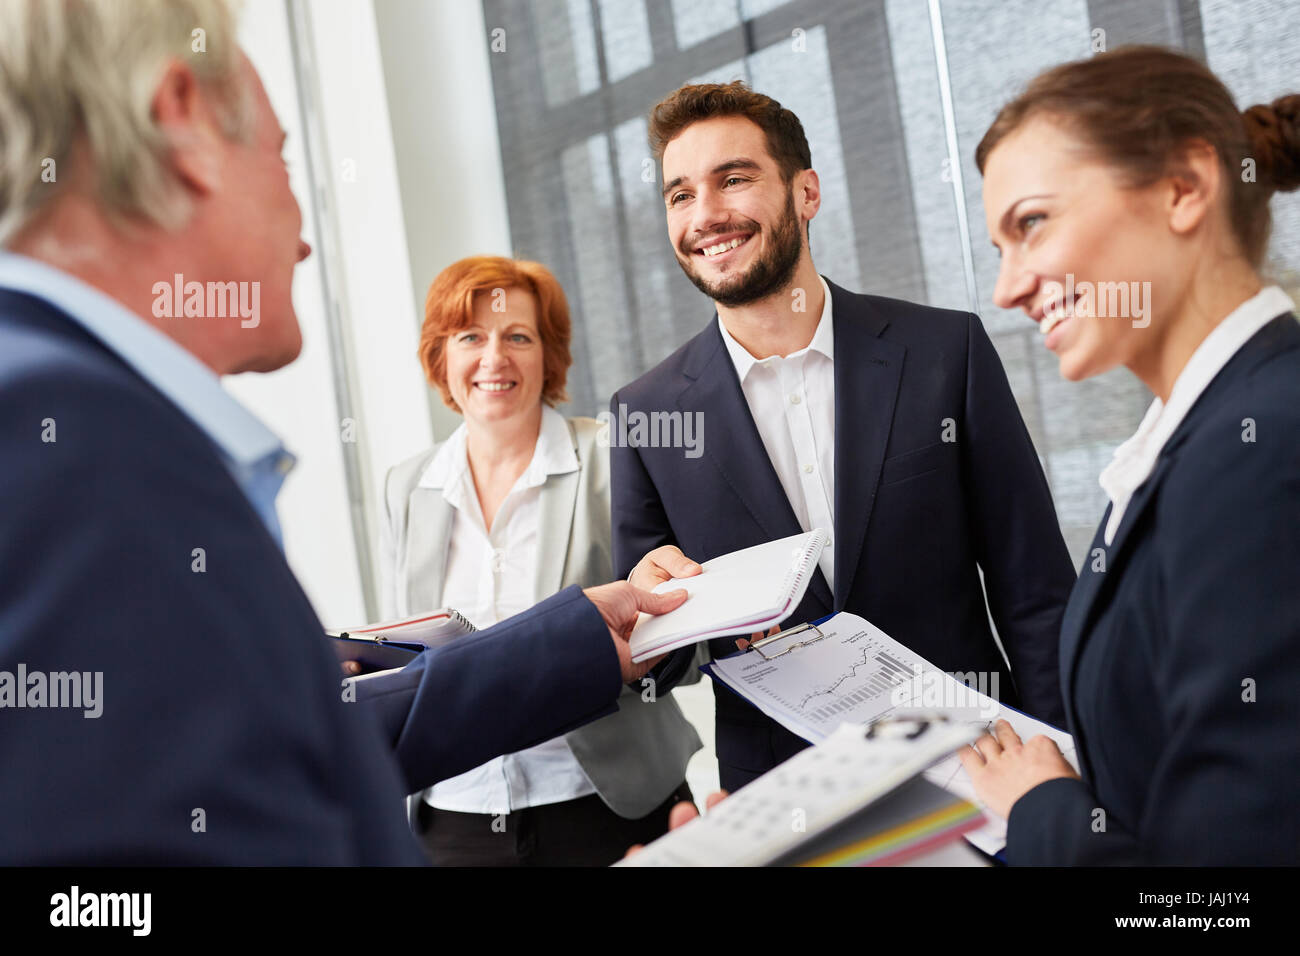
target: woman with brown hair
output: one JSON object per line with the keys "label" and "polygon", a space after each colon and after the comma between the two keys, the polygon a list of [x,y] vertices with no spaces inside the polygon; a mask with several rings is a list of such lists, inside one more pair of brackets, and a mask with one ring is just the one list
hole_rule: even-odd
{"label": "woman with brown hair", "polygon": [[[384,616],[405,616],[451,605],[481,628],[498,623],[569,585],[590,586],[612,578],[608,446],[595,419],[563,417],[553,406],[566,400],[565,382],[570,360],[570,319],[564,294],[556,278],[539,263],[486,256],[460,260],[441,272],[429,289],[419,354],[428,379],[465,421],[447,440],[393,468],[386,478],[382,554]],[[627,846],[663,834],[673,802],[691,798],[684,782],[686,764],[701,742],[673,699],[625,687],[615,714],[517,753],[505,755],[436,785],[413,800],[413,825],[435,865],[606,865],[620,858]],[[545,687],[519,687],[520,696],[546,694]]]}
{"label": "woman with brown hair", "polygon": [[1065,378],[1079,381],[1123,364],[1156,395],[1135,436],[1119,447],[1100,481],[1112,501],[1086,557],[1063,622],[1060,655],[1062,691],[1083,774],[1080,779],[1045,736],[1022,742],[1004,722],[962,754],[977,790],[991,810],[1008,818],[1007,860],[1014,864],[1182,863],[1253,864],[1300,862],[1300,390],[1300,331],[1290,297],[1260,274],[1269,233],[1271,193],[1300,186],[1300,95],[1239,112],[1226,88],[1202,63],[1157,47],[1131,47],[1050,69],[1003,109],[977,149],[988,228],[1002,261],[993,301],[1005,308],[1020,307],[1037,323]]}

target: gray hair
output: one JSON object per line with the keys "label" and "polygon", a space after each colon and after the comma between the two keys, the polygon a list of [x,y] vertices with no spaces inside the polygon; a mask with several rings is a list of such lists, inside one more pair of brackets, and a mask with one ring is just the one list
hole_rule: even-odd
{"label": "gray hair", "polygon": [[191,67],[202,89],[211,96],[225,136],[247,141],[253,126],[253,101],[241,71],[241,54],[236,41],[236,10],[225,0],[0,0],[0,248],[7,244],[36,211],[58,191],[61,169],[84,134],[96,180],[94,190],[106,211],[114,217],[147,219],[167,228],[177,228],[189,214],[185,198],[167,169],[168,140],[151,117],[151,104],[162,72],[173,58]]}

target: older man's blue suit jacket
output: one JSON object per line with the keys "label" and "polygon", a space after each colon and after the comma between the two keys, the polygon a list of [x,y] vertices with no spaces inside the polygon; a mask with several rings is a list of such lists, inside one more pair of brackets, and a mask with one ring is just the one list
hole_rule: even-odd
{"label": "older man's blue suit jacket", "polygon": [[[86,719],[81,709],[0,706],[0,864],[293,864],[420,863],[402,811],[402,795],[613,712],[621,684],[616,654],[601,616],[574,587],[521,616],[438,651],[393,677],[362,682],[357,703],[344,702],[338,671],[313,610],[265,526],[203,432],[162,395],[72,320],[37,298],[0,290],[0,672],[102,672],[102,716]],[[195,548],[204,548],[206,571],[194,571]]]}
{"label": "older man's blue suit jacket", "polygon": [[[977,316],[848,292],[828,281],[833,300],[835,405],[835,593],[818,570],[788,625],[846,610],[863,616],[946,671],[996,673],[1000,698],[1058,726],[1065,721],[1057,674],[1059,623],[1075,577],[1044,475],[996,353]],[[693,459],[674,448],[613,447],[611,458],[615,572],[625,576],[646,552],[671,543],[699,561],[801,531],[760,438],[715,318],[701,333],[641,378],[613,395],[611,410],[703,413],[703,454]],[[739,699],[718,695],[716,743],[724,787],[737,787],[807,745]],[[672,655],[659,671],[660,684],[670,686],[691,662],[690,651]],[[1011,666],[1009,672],[988,625],[990,611]],[[715,656],[735,651],[733,640],[712,642]]]}

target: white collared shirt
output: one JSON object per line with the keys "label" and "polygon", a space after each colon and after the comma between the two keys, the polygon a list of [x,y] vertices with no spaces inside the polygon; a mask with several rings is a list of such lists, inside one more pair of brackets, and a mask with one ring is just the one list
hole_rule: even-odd
{"label": "white collared shirt", "polygon": [[[566,420],[560,413],[545,405],[533,458],[499,507],[490,530],[486,528],[467,457],[467,427],[462,424],[438,451],[419,479],[418,486],[439,489],[455,512],[448,545],[442,603],[463,612],[479,629],[488,627],[529,608],[546,596],[536,593],[539,555],[540,490],[549,475],[570,473],[580,467]],[[470,813],[495,814],[574,799],[596,792],[562,735],[520,752],[497,757],[470,771],[441,782],[425,792],[424,799],[436,808]]]}
{"label": "white collared shirt", "polygon": [[832,296],[826,282],[819,276],[825,294],[823,310],[810,345],[785,357],[757,359],[732,337],[719,315],[719,327],[761,439],[801,529],[806,532],[821,527],[830,533],[818,563],[833,593],[834,587],[834,348]]}
{"label": "white collared shirt", "polygon": [[1111,545],[1133,494],[1150,476],[1165,445],[1209,384],[1245,343],[1277,316],[1295,310],[1295,304],[1280,287],[1271,284],[1244,302],[1215,327],[1194,352],[1174,383],[1167,404],[1157,397],[1153,401],[1134,435],[1115,450],[1112,460],[1102,472],[1098,480],[1113,504],[1104,535],[1105,545]]}

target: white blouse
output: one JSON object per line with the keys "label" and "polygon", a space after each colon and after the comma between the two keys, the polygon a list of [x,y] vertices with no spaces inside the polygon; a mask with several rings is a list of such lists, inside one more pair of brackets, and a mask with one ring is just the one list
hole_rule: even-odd
{"label": "white blouse", "polygon": [[1167,405],[1158,396],[1153,401],[1134,435],[1115,449],[1112,459],[1098,479],[1113,505],[1104,536],[1106,546],[1112,543],[1133,493],[1149,478],[1165,445],[1209,384],[1244,344],[1277,316],[1295,310],[1295,304],[1279,286],[1266,287],[1243,303],[1216,326],[1195,351],[1173,385]]}
{"label": "white blouse", "polygon": [[[462,424],[438,451],[418,481],[420,487],[442,489],[443,497],[455,512],[448,545],[442,604],[459,610],[481,630],[529,608],[546,596],[536,593],[541,488],[549,475],[570,473],[579,467],[568,426],[562,414],[545,405],[533,458],[499,507],[490,532],[486,529],[466,454],[466,426]],[[424,799],[434,807],[446,810],[494,815],[579,798],[596,792],[562,735],[518,753],[504,755],[425,790]]]}

